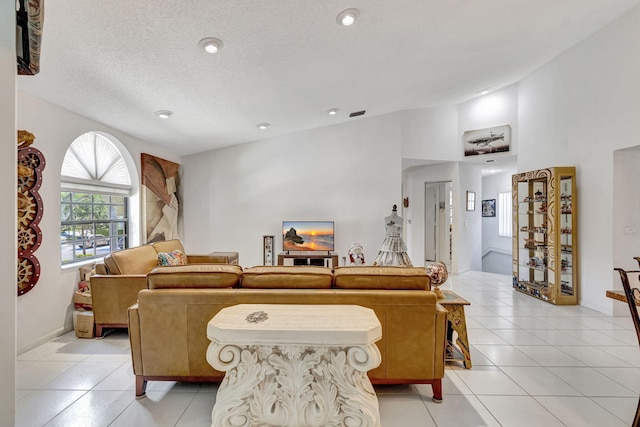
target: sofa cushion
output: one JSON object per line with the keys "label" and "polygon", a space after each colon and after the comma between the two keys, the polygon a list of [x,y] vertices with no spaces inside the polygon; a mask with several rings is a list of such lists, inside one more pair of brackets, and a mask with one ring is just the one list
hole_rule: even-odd
{"label": "sofa cushion", "polygon": [[154,248],[149,245],[136,247],[113,252],[108,256],[104,260],[110,274],[148,274],[153,268],[157,266],[157,254]]}
{"label": "sofa cushion", "polygon": [[228,288],[233,287],[239,284],[242,273],[242,268],[236,265],[218,264],[189,264],[191,265],[164,267],[156,267],[147,276],[148,289],[203,288]]}
{"label": "sofa cushion", "polygon": [[173,266],[186,265],[188,264],[186,255],[182,251],[178,250],[176,250],[169,252],[158,252],[157,254],[158,266]]}
{"label": "sofa cushion", "polygon": [[288,288],[307,289],[327,289],[331,288],[333,280],[332,269],[325,267],[293,266],[258,266],[245,269],[242,275],[242,281],[241,285],[243,288],[266,289],[284,289]]}
{"label": "sofa cushion", "polygon": [[419,290],[430,289],[430,282],[425,269],[417,267],[392,267],[388,266],[382,267],[359,266],[357,267],[336,267],[334,273],[334,285],[336,288],[351,289],[373,289],[396,290]]}
{"label": "sofa cushion", "polygon": [[151,245],[157,253],[164,252],[171,252],[175,250],[180,250],[184,255],[185,250],[180,240],[178,239],[174,239],[170,240],[153,242]]}

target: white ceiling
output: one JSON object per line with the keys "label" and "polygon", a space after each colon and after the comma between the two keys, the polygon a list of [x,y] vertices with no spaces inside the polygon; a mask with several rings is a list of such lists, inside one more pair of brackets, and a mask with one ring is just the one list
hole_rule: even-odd
{"label": "white ceiling", "polygon": [[[472,98],[485,88],[497,89],[512,84],[638,4],[638,0],[156,0],[60,0],[46,2],[40,73],[36,76],[18,76],[18,89],[183,155],[347,121],[350,112],[367,109],[365,117],[402,110],[456,103]],[[351,27],[338,26],[335,18],[340,11],[353,7],[360,9],[360,19]],[[225,47],[213,56],[198,49],[198,41],[205,37],[221,38]],[[169,120],[157,119],[153,112],[165,109],[175,112]],[[342,110],[335,116],[327,116],[326,111],[334,106]],[[255,127],[260,121],[272,124],[264,132]]]}

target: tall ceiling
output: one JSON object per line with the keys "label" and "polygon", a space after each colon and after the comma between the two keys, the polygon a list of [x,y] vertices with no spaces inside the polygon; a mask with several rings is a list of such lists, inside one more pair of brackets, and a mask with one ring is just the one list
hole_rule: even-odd
{"label": "tall ceiling", "polygon": [[[367,110],[365,117],[408,109],[453,104],[470,99],[485,89],[498,89],[519,80],[635,6],[638,0],[189,0],[62,0],[46,2],[40,73],[35,76],[18,76],[18,89],[147,141],[164,146],[180,156],[357,119],[348,117],[352,111]],[[347,28],[337,24],[336,16],[346,8],[357,8],[361,14],[355,24]],[[197,43],[206,36],[222,39],[224,47],[216,54],[206,54]],[[174,113],[167,121],[155,117],[155,111],[170,110]],[[255,126],[263,121],[272,125],[264,131]],[[332,107],[341,109],[334,117],[325,113]]]}

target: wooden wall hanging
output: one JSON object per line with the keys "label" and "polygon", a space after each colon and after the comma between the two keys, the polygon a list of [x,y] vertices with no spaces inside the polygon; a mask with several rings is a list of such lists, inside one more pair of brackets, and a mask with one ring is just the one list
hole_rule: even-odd
{"label": "wooden wall hanging", "polygon": [[19,130],[17,143],[18,153],[17,202],[18,252],[17,287],[18,295],[22,295],[31,290],[39,280],[40,274],[40,264],[34,253],[40,246],[42,241],[42,233],[38,225],[43,215],[43,202],[39,192],[42,182],[42,172],[45,167],[45,160],[43,154],[38,150],[30,146],[36,138],[30,132]]}

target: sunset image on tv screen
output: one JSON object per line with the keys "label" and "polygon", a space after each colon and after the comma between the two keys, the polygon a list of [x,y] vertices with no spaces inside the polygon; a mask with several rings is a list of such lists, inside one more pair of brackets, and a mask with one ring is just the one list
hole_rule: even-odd
{"label": "sunset image on tv screen", "polygon": [[334,225],[333,221],[283,221],[283,250],[288,251],[330,251],[334,250]]}

